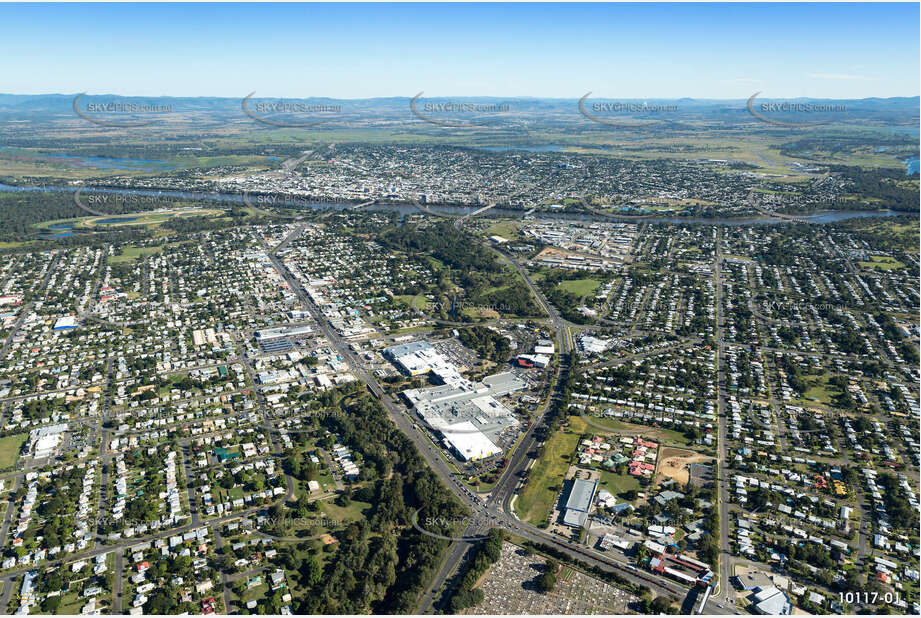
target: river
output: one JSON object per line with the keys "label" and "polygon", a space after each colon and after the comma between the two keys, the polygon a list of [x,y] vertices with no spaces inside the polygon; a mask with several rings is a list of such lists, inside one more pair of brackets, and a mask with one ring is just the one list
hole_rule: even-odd
{"label": "river", "polygon": [[[277,198],[273,201],[252,195],[246,203],[242,194],[211,193],[188,191],[162,191],[135,189],[103,188],[83,188],[86,194],[105,194],[164,199],[164,206],[168,206],[167,201],[192,200],[244,205],[249,204],[260,207],[273,206],[301,206],[317,210],[346,210],[354,208],[355,204],[312,201],[292,196]],[[567,212],[544,212],[530,215],[535,219],[564,221],[603,222],[607,221],[664,224],[752,225],[785,223],[781,220],[769,216],[729,218],[638,216],[612,215],[606,216]],[[824,224],[852,218],[891,216],[907,213],[886,210],[880,211],[843,210],[839,211],[825,211],[795,216],[806,221]],[[75,188],[55,186],[41,186],[19,187],[0,183],[0,192],[19,192],[74,193]],[[403,216],[420,212],[416,206],[404,204],[377,204],[363,207],[362,211],[387,212],[398,212]],[[426,207],[433,212],[456,216],[469,214],[481,208],[477,206],[455,206],[439,205]],[[522,218],[523,211],[496,207],[487,211],[490,216]]]}

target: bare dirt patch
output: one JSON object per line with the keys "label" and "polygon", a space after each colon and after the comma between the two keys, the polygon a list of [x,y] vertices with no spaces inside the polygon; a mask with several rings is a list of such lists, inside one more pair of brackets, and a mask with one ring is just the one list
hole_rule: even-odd
{"label": "bare dirt patch", "polygon": [[686,485],[689,481],[690,477],[687,465],[694,463],[704,463],[712,460],[713,458],[690,450],[664,447],[660,449],[654,485],[666,479],[673,479],[681,485]]}
{"label": "bare dirt patch", "polygon": [[323,534],[320,538],[321,542],[325,545],[333,544],[339,542],[332,535],[328,534]]}

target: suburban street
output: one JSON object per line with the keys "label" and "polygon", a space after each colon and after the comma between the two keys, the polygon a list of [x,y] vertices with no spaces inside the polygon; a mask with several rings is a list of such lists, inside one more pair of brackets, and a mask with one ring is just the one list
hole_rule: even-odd
{"label": "suburban street", "polygon": [[[309,310],[321,329],[322,333],[359,378],[379,400],[397,425],[413,442],[445,484],[476,516],[524,539],[554,547],[574,558],[620,575],[636,583],[650,587],[654,594],[669,596],[681,604],[689,591],[675,582],[660,581],[628,569],[627,564],[610,558],[600,552],[583,547],[521,521],[507,509],[517,487],[521,472],[529,461],[528,454],[535,445],[533,431],[539,422],[534,423],[511,458],[506,470],[495,489],[486,500],[466,487],[436,451],[427,435],[418,427],[407,410],[387,395],[376,379],[365,369],[360,359],[330,325],[327,320],[273,251],[265,246],[276,269]],[[423,610],[428,610],[435,599],[435,595],[457,566],[469,543],[456,540],[449,549],[441,570],[420,604]],[[568,358],[573,343],[566,324],[552,306],[542,297],[521,266],[508,258],[519,270],[554,323],[557,341],[562,358]],[[486,526],[472,526],[463,532],[464,537],[484,533]],[[732,609],[712,607],[713,613],[733,613]],[[558,380],[554,380],[554,395]]]}

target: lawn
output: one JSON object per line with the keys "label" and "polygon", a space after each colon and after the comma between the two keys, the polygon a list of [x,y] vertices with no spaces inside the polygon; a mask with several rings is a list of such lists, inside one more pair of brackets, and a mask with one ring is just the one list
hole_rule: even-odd
{"label": "lawn", "polygon": [[[351,500],[348,506],[344,507],[335,504],[333,500],[325,500],[319,502],[321,508],[326,518],[330,519],[337,523],[341,522],[356,521],[362,519],[366,510],[370,508],[372,504],[355,500]],[[334,528],[339,526],[333,524]]]}
{"label": "lawn", "polygon": [[609,429],[612,433],[628,431],[634,433],[641,433],[643,437],[656,440],[663,444],[670,444],[686,446],[693,446],[693,441],[689,440],[682,432],[662,427],[651,427],[643,425],[629,423],[618,420],[601,417],[590,416],[590,420],[597,427]]}
{"label": "lawn", "polygon": [[[243,594],[238,596],[233,592],[232,599],[234,596],[240,606],[245,606],[246,603],[251,600],[260,600],[265,598],[266,594],[270,592],[268,585],[263,580],[263,582],[245,590]],[[248,581],[254,577],[259,577],[264,580],[264,576],[258,575],[254,575],[252,576],[243,578],[244,581]]]}
{"label": "lawn", "polygon": [[22,446],[28,438],[29,433],[19,433],[0,438],[0,470],[10,468],[16,463]]}
{"label": "lawn", "polygon": [[570,426],[553,434],[545,444],[543,454],[529,471],[527,483],[522,491],[516,504],[516,508],[522,520],[537,524],[548,521],[548,516],[562,486],[565,475],[580,438],[586,430],[587,423],[579,417],[569,417]]}
{"label": "lawn", "polygon": [[[302,447],[303,455],[304,459],[309,459],[309,452],[316,452],[317,457],[320,461],[316,464],[317,472],[314,478],[321,486],[321,492],[331,491],[335,489],[335,482],[324,457],[314,438],[308,438]],[[297,480],[297,484],[301,493],[309,495],[306,481]]]}
{"label": "lawn", "polygon": [[639,480],[635,477],[625,474],[621,475],[607,470],[601,470],[601,481],[600,485],[619,499],[623,501],[622,494],[631,490],[641,491]]}
{"label": "lawn", "polygon": [[818,402],[827,405],[832,405],[832,399],[841,393],[841,391],[827,382],[831,374],[826,373],[820,376],[807,376],[806,380],[809,385],[809,387],[801,398],[792,400],[797,403],[805,403]]}
{"label": "lawn", "polygon": [[590,278],[583,279],[566,280],[562,282],[557,286],[561,289],[567,292],[574,294],[579,297],[583,297],[592,293],[599,287],[600,281]]}
{"label": "lawn", "polygon": [[859,265],[863,268],[868,268],[882,270],[897,270],[905,268],[905,264],[893,258],[885,256],[870,256],[870,262],[859,262]]}
{"label": "lawn", "polygon": [[480,309],[472,307],[465,307],[460,312],[462,316],[472,319],[481,318],[499,318],[500,314],[496,311],[492,309],[485,309],[487,308]]}
{"label": "lawn", "polygon": [[114,256],[109,259],[109,263],[125,263],[134,261],[144,256],[151,255],[158,253],[162,250],[162,247],[157,246],[153,247],[140,247],[128,246],[123,249],[121,254]]}
{"label": "lawn", "polygon": [[150,225],[158,225],[174,217],[193,216],[199,216],[216,217],[222,215],[225,211],[218,209],[196,208],[184,208],[161,212],[146,211],[138,213],[130,213],[101,216],[83,220],[82,227],[108,227]]}
{"label": "lawn", "polygon": [[499,221],[491,226],[488,230],[488,235],[495,235],[503,237],[509,240],[515,240],[518,238],[517,223],[514,221]]}
{"label": "lawn", "polygon": [[[417,296],[418,295],[394,295],[393,299],[396,302],[411,308],[418,308],[418,303],[414,302]],[[423,296],[423,305],[425,301]]]}
{"label": "lawn", "polygon": [[220,502],[236,500],[236,499],[243,498],[243,489],[240,487],[234,487],[226,490],[222,489],[217,490],[218,501]]}
{"label": "lawn", "polygon": [[88,600],[79,596],[73,588],[61,596],[61,604],[55,612],[60,615],[62,614],[79,615],[80,611]]}

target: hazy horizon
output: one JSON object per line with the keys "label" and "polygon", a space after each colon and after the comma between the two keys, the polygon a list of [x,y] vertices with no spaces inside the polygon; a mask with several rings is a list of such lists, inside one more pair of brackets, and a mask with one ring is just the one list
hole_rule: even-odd
{"label": "hazy horizon", "polygon": [[[139,95],[114,92],[0,92],[0,96],[30,96],[37,97],[48,96],[73,97],[83,94],[90,97],[109,96],[123,98],[140,98],[211,99],[242,100],[246,95],[234,96],[204,94],[200,95]],[[581,96],[493,95],[458,94],[430,95],[426,94],[423,99],[529,100],[542,101],[578,101]],[[691,100],[701,102],[736,102],[746,100],[752,95],[729,98],[674,96],[665,96],[647,97],[631,95],[623,96],[596,96],[593,92],[588,100],[606,100],[639,101],[647,100],[670,101]],[[352,101],[388,100],[395,99],[412,99],[415,95],[391,95],[360,97],[335,97],[322,95],[294,96],[276,95],[269,93],[256,93],[255,98],[262,99],[282,98],[296,100],[322,99]],[[910,95],[874,96],[843,98],[771,95],[761,92],[757,99],[774,100],[782,99],[789,100],[829,100],[852,101],[904,99],[921,98],[919,94]]]}

